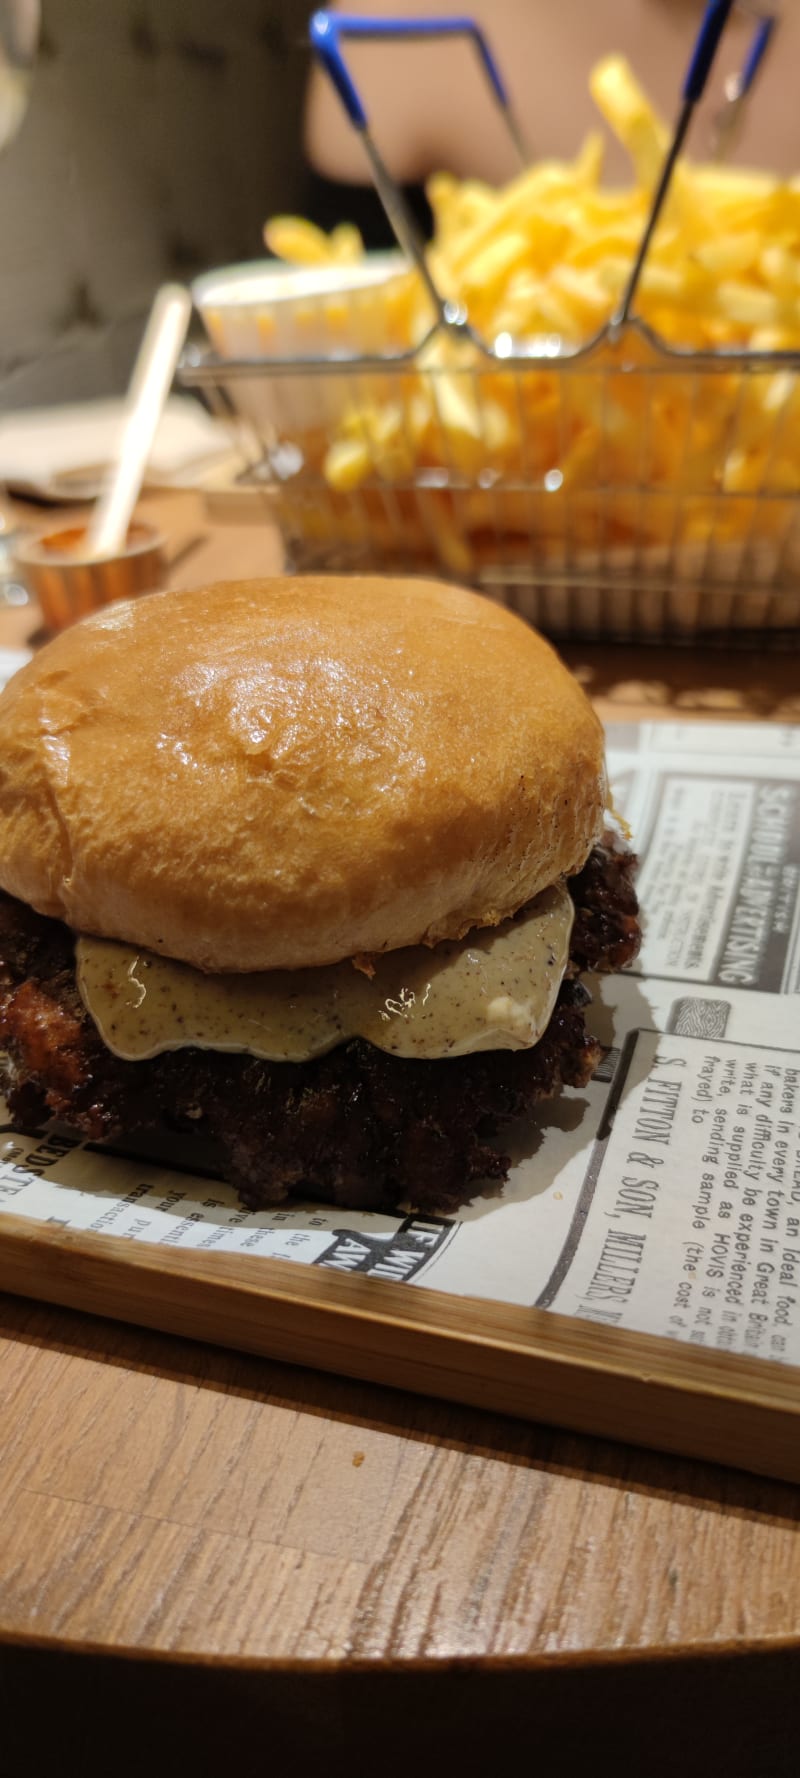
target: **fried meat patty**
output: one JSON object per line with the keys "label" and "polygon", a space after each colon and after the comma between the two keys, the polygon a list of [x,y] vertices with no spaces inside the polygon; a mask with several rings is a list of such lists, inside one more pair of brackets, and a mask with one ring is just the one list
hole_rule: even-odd
{"label": "fried meat patty", "polygon": [[578,978],[582,970],[617,970],[633,959],[640,944],[633,855],[616,850],[610,842],[594,849],[582,872],[567,883],[576,909],[567,971],[548,1030],[532,1049],[481,1053],[435,1061],[397,1059],[358,1039],[303,1064],[273,1063],[244,1055],[185,1048],[137,1062],[120,1060],[104,1045],[77,992],[72,930],[0,893],[0,1042],[5,1052],[2,1081],[16,1126],[31,1131],[52,1115],[89,1140],[117,1140],[137,1130],[190,1130],[212,1137],[222,1153],[224,1173],[249,1209],[260,1209],[298,1193],[353,1208],[389,1210],[406,1201],[425,1214],[449,1214],[473,1196],[478,1181],[506,1178],[510,1161],[492,1142],[502,1127],[563,1085],[584,1086],[599,1062],[602,1048],[585,1030],[584,1008],[591,997]]}

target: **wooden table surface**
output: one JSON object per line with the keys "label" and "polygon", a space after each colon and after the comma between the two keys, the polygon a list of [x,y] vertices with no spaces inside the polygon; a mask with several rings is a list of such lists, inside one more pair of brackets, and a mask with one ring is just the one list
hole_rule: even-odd
{"label": "wooden table surface", "polygon": [[[468,1656],[485,1674],[604,1663],[633,1675],[643,1654],[728,1659],[736,1644],[738,1686],[759,1671],[759,1653],[800,1646],[800,1498],[794,1488],[203,1347],[7,1297],[0,1300],[0,1638],[16,1650],[74,1649],[213,1658],[202,1685],[230,1669],[279,1662],[311,1686],[332,1662],[341,1678],[361,1672],[360,1711],[374,1675],[416,1660],[443,1664]],[[605,717],[708,717],[800,720],[800,656],[574,647],[564,650]],[[272,570],[278,562],[277,541],[255,525],[209,528],[195,496],[178,495],[142,503],[167,528],[178,557],[172,578],[184,585]],[[20,643],[35,626],[31,609],[4,613],[0,643]],[[753,1772],[783,1771],[776,1758]]]}

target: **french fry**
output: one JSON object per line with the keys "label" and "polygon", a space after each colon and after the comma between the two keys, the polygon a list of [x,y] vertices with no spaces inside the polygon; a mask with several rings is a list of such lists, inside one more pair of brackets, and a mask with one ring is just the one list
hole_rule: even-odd
{"label": "french fry", "polygon": [[357,264],[364,256],[364,244],[359,230],[355,225],[344,222],[335,226],[328,238],[330,253],[334,262],[340,264]]}
{"label": "french fry", "polygon": [[370,450],[366,440],[358,437],[340,437],[332,442],[324,458],[323,469],[328,484],[336,493],[349,493],[358,488],[368,474],[370,466]]}
{"label": "french fry", "polygon": [[264,240],[268,250],[278,257],[299,265],[326,265],[331,262],[332,254],[330,240],[323,230],[315,224],[300,217],[288,216],[276,216],[267,222],[264,228]]}
{"label": "french fry", "polygon": [[763,238],[759,230],[752,229],[701,242],[693,251],[693,259],[715,278],[744,273],[757,266],[762,253]]}
{"label": "french fry", "polygon": [[647,189],[654,185],[660,171],[668,143],[668,132],[648,100],[625,59],[619,56],[609,56],[596,66],[590,77],[590,92],[602,114],[631,157],[639,181]]}

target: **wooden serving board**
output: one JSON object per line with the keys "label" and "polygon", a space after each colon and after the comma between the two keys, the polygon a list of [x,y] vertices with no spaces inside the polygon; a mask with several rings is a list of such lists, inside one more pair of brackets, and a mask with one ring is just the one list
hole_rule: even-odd
{"label": "wooden serving board", "polygon": [[357,1277],[256,1256],[169,1250],[112,1236],[89,1234],[3,1212],[0,1224],[0,1289],[174,1334],[545,1423],[742,1468],[800,1483],[800,1376],[796,1367],[694,1347],[543,1311]]}

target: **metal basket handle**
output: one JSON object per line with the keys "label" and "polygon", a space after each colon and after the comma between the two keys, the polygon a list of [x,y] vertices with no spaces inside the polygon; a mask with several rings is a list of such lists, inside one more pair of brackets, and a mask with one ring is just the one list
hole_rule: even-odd
{"label": "metal basket handle", "polygon": [[612,334],[617,333],[628,321],[649,247],[667,195],[677,161],[697,104],[702,97],[721,39],[735,0],[709,0],[693,49],[682,90],[682,102],[654,195],[646,226],[620,306],[609,325]]}
{"label": "metal basket handle", "polygon": [[322,62],[340,97],[353,127],[360,131],[369,130],[365,108],[345,62],[340,43],[342,37],[383,40],[389,38],[409,40],[439,37],[467,37],[473,42],[484,74],[503,117],[523,167],[528,164],[529,152],[498,65],[482,28],[469,16],[424,18],[359,16],[319,11],[312,17],[309,28],[312,48]]}
{"label": "metal basket handle", "polygon": [[423,18],[392,17],[382,18],[319,11],[312,16],[309,27],[311,47],[338,94],[350,122],[361,138],[372,170],[375,185],[400,245],[414,262],[442,323],[459,331],[466,327],[466,316],[462,307],[443,298],[429,272],[422,240],[413,217],[374,140],[364,104],[345,61],[341,43],[341,38],[414,40],[442,37],[466,37],[473,42],[484,75],[524,168],[530,160],[525,141],[497,63],[482,29],[470,16]]}
{"label": "metal basket handle", "polygon": [[725,97],[723,105],[712,122],[712,152],[714,160],[723,161],[736,141],[751,94],[778,21],[776,15],[768,14],[758,18],[741,70],[727,78],[724,87]]}

